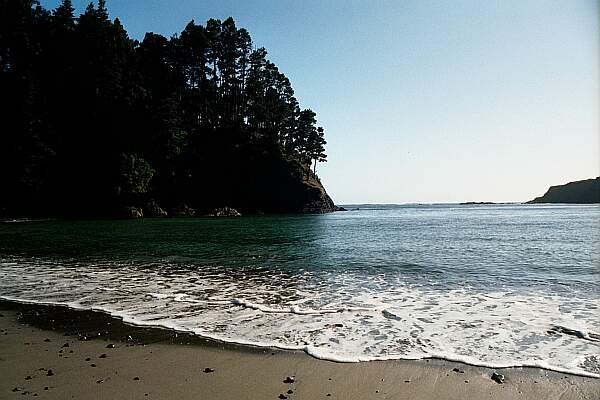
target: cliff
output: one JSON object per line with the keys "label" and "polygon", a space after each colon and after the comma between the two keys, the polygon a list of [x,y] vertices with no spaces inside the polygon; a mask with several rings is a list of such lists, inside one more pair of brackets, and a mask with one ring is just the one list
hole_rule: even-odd
{"label": "cliff", "polygon": [[186,204],[202,215],[215,208],[228,206],[238,210],[243,214],[268,213],[324,213],[336,211],[336,207],[318,178],[308,166],[293,157],[265,152],[252,151],[234,155],[228,158],[219,169],[211,168],[210,173],[206,173],[207,167],[198,172],[199,179],[192,177],[188,185],[180,185],[188,188],[185,192],[164,190],[155,193],[155,197],[162,206],[171,207]]}
{"label": "cliff", "polygon": [[600,203],[600,177],[596,178],[572,182],[563,185],[551,186],[544,195],[527,202],[528,204],[541,203],[572,203],[583,204]]}

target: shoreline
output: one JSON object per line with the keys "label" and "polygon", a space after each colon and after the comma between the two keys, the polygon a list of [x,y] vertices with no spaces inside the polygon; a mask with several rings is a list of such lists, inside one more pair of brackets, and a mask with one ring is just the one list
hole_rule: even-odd
{"label": "shoreline", "polygon": [[[219,399],[240,398],[254,399],[283,398],[343,398],[347,399],[382,398],[402,398],[425,399],[438,397],[450,399],[474,398],[483,399],[597,399],[600,395],[600,380],[532,367],[493,369],[439,359],[372,361],[355,363],[343,363],[320,360],[300,351],[258,347],[218,341],[160,328],[136,327],[103,313],[75,310],[57,306],[28,305],[0,300],[0,390],[6,397],[17,392],[57,399],[73,396],[81,398],[169,398],[174,389],[178,393],[174,398],[196,398],[199,393],[210,394],[209,398]],[[505,375],[505,382],[500,384],[490,379],[493,372]],[[296,383],[282,383],[288,376]],[[136,375],[124,380],[124,374]],[[49,368],[55,376],[47,376]]]}
{"label": "shoreline", "polygon": [[[287,348],[282,346],[267,344],[262,345],[248,342],[221,339],[204,335],[194,332],[161,325],[139,324],[127,320],[121,316],[112,314],[109,310],[98,308],[79,308],[64,304],[48,302],[42,302],[31,300],[22,300],[0,295],[0,308],[5,302],[8,307],[24,307],[37,309],[36,314],[42,310],[46,313],[50,310],[55,310],[51,314],[58,315],[64,317],[79,315],[92,319],[117,322],[120,327],[119,331],[153,332],[153,336],[160,337],[174,336],[175,338],[181,335],[188,338],[186,342],[182,340],[176,340],[171,342],[182,344],[198,344],[207,346],[226,347],[241,351],[278,351],[296,353],[300,353],[321,361],[339,363],[359,363],[405,361],[414,361],[435,360],[454,363],[493,371],[515,369],[537,369],[557,373],[600,380],[600,374],[582,371],[574,371],[553,366],[522,364],[493,365],[475,361],[470,362],[467,358],[454,358],[446,356],[433,356],[418,358],[398,358],[394,357],[371,359],[346,359],[323,357],[311,351],[312,347]],[[51,329],[63,328],[59,326]],[[52,320],[57,321],[56,316]]]}

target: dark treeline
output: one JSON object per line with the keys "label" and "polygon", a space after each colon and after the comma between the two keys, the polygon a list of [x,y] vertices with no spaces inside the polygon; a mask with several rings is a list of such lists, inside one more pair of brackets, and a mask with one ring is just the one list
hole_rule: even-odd
{"label": "dark treeline", "polygon": [[169,38],[148,32],[141,42],[130,39],[118,18],[111,22],[104,0],[89,4],[84,13],[77,17],[69,0],[50,12],[31,0],[0,0],[0,81],[1,99],[0,168],[2,176],[2,197],[0,207],[15,212],[95,213],[117,206],[140,204],[153,198],[166,208],[186,204],[201,208],[228,205],[250,210],[261,208],[261,191],[267,190],[260,176],[275,168],[295,164],[302,179],[315,179],[310,167],[325,160],[323,128],[316,126],[316,115],[311,109],[301,109],[289,81],[268,58],[265,48],[254,48],[248,31],[236,27],[233,19],[209,19],[204,26],[191,21],[180,34]]}

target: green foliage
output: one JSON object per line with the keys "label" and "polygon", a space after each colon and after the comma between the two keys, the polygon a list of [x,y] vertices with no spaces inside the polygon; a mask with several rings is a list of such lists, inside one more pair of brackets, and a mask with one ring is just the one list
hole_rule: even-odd
{"label": "green foliage", "polygon": [[121,182],[126,193],[135,195],[147,193],[149,189],[149,185],[155,171],[154,170],[149,163],[142,158],[134,154],[122,154],[121,159]]}

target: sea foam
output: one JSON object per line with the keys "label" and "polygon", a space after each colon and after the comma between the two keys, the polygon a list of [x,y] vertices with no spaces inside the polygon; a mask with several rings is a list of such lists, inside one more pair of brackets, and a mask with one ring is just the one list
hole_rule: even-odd
{"label": "sea foam", "polygon": [[29,258],[11,258],[0,261],[0,297],[7,300],[35,304],[61,305],[77,309],[102,311],[133,325],[161,327],[223,341],[304,351],[315,358],[340,362],[354,362],[378,360],[439,358],[492,368],[513,367],[535,367],[599,378],[600,328],[600,299],[544,293],[516,293],[502,288],[484,293],[471,288],[445,289],[426,284],[420,285],[408,284],[399,277],[346,273],[341,281],[338,275],[324,271],[293,274],[277,271],[276,280],[270,271],[247,272],[244,279],[231,276],[226,268],[218,266],[179,268],[146,268],[142,265],[117,265],[99,262],[87,264]]}

